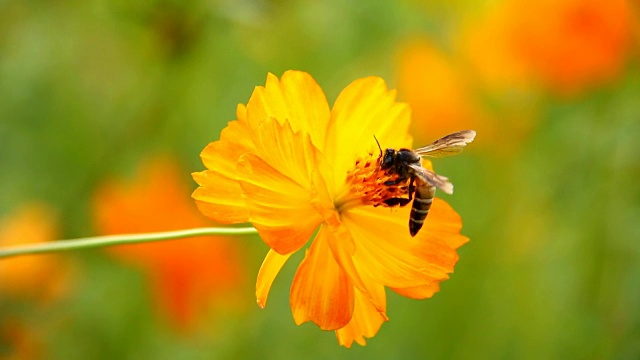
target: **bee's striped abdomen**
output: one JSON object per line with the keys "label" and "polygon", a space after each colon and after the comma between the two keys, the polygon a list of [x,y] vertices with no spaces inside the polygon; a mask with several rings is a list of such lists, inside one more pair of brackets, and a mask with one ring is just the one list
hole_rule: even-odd
{"label": "bee's striped abdomen", "polygon": [[421,229],[430,209],[435,194],[436,188],[419,180],[415,190],[415,196],[410,214],[409,227],[411,236],[415,236],[419,231]]}

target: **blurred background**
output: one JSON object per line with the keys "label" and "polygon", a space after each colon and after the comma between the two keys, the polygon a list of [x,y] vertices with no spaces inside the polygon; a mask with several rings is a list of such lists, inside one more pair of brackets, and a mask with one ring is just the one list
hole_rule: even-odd
{"label": "blurred background", "polygon": [[257,237],[202,238],[0,261],[0,359],[177,359],[296,358],[561,359],[640,359],[640,33],[637,2],[618,0],[403,0],[380,0],[368,2],[278,0],[0,1],[0,246],[104,234],[155,231],[214,225],[197,211],[189,195],[196,186],[189,173],[204,169],[198,154],[234,116],[237,103],[246,103],[255,85],[263,85],[268,71],[280,76],[287,68],[308,71],[321,84],[331,104],[341,89],[357,77],[381,75],[413,109],[413,133],[417,147],[455,130],[474,128],[479,137],[463,155],[433,162],[437,171],[452,178],[457,194],[445,197],[463,217],[463,233],[472,240],[459,250],[460,260],[452,277],[432,299],[417,302],[389,292],[388,321],[366,347],[339,348],[333,332],[323,332],[312,324],[294,325],[287,294],[299,257],[289,262],[274,284],[267,309],[259,310],[254,301],[255,276],[268,248]]}

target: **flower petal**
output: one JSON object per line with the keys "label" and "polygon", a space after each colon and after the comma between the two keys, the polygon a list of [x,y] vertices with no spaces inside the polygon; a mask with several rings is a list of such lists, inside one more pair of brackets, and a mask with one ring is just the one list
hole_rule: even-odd
{"label": "flower petal", "polygon": [[375,153],[379,152],[374,136],[378,139],[381,145],[386,148],[391,147],[395,148],[410,147],[412,139],[408,134],[410,119],[410,109],[407,104],[396,102],[396,92],[388,90],[383,79],[376,77],[367,77],[353,82],[342,91],[332,109],[330,122],[328,126],[325,155],[334,162],[336,181],[342,182],[348,170],[353,167],[355,160],[370,152]]}
{"label": "flower petal", "polygon": [[458,258],[455,249],[467,240],[459,234],[461,225],[459,217],[444,201],[436,198],[423,228],[414,239],[408,232],[409,207],[396,209],[365,207],[355,208],[343,213],[342,219],[354,238],[356,245],[356,251],[353,258],[359,273],[389,287],[400,288],[414,287],[446,279]]}
{"label": "flower petal", "polygon": [[247,222],[249,219],[249,213],[245,201],[242,190],[238,182],[216,172],[211,170],[206,170],[201,172],[192,173],[193,178],[200,186],[193,192],[192,197],[196,200],[196,204],[198,208],[204,215],[217,222],[222,223],[234,223]]}
{"label": "flower petal", "polygon": [[[350,348],[354,341],[363,346],[366,345],[365,337],[370,338],[374,336],[378,331],[383,322],[389,320],[383,316],[376,309],[366,298],[366,296],[359,291],[355,291],[355,305],[352,319],[346,326],[336,331],[336,336],[340,345]],[[379,285],[375,288],[379,298],[386,299],[383,286]]]}
{"label": "flower petal", "polygon": [[320,87],[308,73],[299,71],[286,71],[279,81],[274,74],[268,73],[265,87],[257,86],[247,106],[248,120],[254,125],[267,118],[276,118],[280,124],[288,121],[295,132],[303,132],[309,135],[313,144],[318,148],[323,148],[326,130],[330,115],[329,107],[324,93]]}
{"label": "flower petal", "polygon": [[245,124],[247,123],[246,110],[246,106],[243,104],[238,104],[236,108],[236,116],[238,121]]}
{"label": "flower petal", "polygon": [[385,319],[387,319],[386,312],[385,297],[376,296],[375,292],[370,290],[372,281],[364,282],[357,270],[352,257],[355,251],[355,243],[350,234],[344,225],[329,226],[330,231],[327,234],[327,240],[334,258],[339,265],[347,275],[353,284],[365,297],[381,315]]}
{"label": "flower petal", "polygon": [[236,163],[239,157],[244,154],[249,152],[256,153],[255,147],[251,141],[250,135],[246,124],[236,120],[228,123],[227,127],[222,130],[220,140],[211,143],[207,145],[200,155],[203,162],[208,169],[214,170],[230,178],[235,178]]}
{"label": "flower petal", "polygon": [[336,262],[333,257],[327,241],[327,227],[322,227],[313,242],[310,249],[306,254],[295,275],[291,289],[290,302],[294,319],[298,325],[311,320],[323,330],[334,330],[342,328],[350,322],[354,308],[354,288],[347,275]]}
{"label": "flower petal", "polygon": [[440,290],[440,283],[436,281],[432,282],[432,283],[415,287],[405,288],[390,288],[395,292],[403,296],[415,299],[424,299],[432,297],[434,294]]}
{"label": "flower petal", "polygon": [[271,249],[266,256],[258,273],[256,285],[256,293],[257,303],[260,308],[265,308],[269,292],[272,284],[275,278],[283,266],[290,256],[290,254],[282,255]]}
{"label": "flower petal", "polygon": [[294,132],[290,123],[286,121],[281,124],[275,117],[269,117],[251,121],[252,116],[248,107],[248,114],[250,121],[250,135],[252,140],[256,147],[255,153],[260,155],[263,160],[282,174],[308,189],[310,186],[310,175],[315,167],[317,150],[311,142],[308,134],[301,132]]}
{"label": "flower petal", "polygon": [[459,214],[445,201],[439,198],[434,198],[433,204],[428,216],[428,221],[425,221],[422,232],[429,235],[428,237],[442,242],[451,248],[456,249],[470,240],[467,237],[460,234],[462,227],[462,220]]}
{"label": "flower petal", "polygon": [[285,176],[272,167],[259,157],[253,154],[244,154],[238,162],[238,180],[243,191],[246,196],[245,200],[249,209],[249,220],[255,226],[263,240],[273,249],[281,254],[288,254],[302,248],[323,220],[315,209],[311,206],[309,190]]}
{"label": "flower petal", "polygon": [[220,139],[207,145],[201,154],[201,159],[208,170],[191,174],[199,186],[192,195],[200,211],[206,216],[220,223],[236,223],[248,221],[248,213],[241,187],[236,180],[236,172],[237,162],[240,156],[249,152],[255,152],[255,148],[251,140],[246,123],[245,107],[238,104],[237,113],[238,120],[229,122],[228,126],[222,130]]}

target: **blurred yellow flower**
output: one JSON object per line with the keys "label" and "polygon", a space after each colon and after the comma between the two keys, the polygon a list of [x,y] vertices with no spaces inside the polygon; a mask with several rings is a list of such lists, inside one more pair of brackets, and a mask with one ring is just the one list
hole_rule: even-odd
{"label": "blurred yellow flower", "polygon": [[448,278],[458,258],[456,249],[469,239],[460,235],[461,218],[446,202],[436,198],[422,230],[415,238],[408,232],[409,207],[393,209],[371,206],[360,184],[354,182],[359,171],[373,170],[378,153],[374,135],[384,147],[410,147],[412,139],[409,134],[410,110],[406,104],[396,102],[396,91],[389,91],[381,77],[368,77],[354,81],[342,91],[331,109],[322,90],[308,73],[288,70],[280,79],[269,73],[265,86],[256,87],[247,105],[238,105],[237,120],[231,121],[221,134],[220,140],[209,144],[200,154],[207,170],[192,174],[200,187],[192,194],[200,210],[215,221],[226,223],[252,222],[270,249],[257,276],[256,293],[258,305],[264,308],[272,282],[291,254],[301,249],[313,235],[314,237],[292,281],[290,303],[296,324],[312,321],[324,330],[335,330],[340,344],[349,347],[355,342],[365,345],[365,337],[373,337],[387,318],[385,286],[410,298],[428,298],[438,291],[440,282]]}
{"label": "blurred yellow flower", "polygon": [[[48,301],[59,296],[68,289],[70,277],[70,268],[68,263],[56,255],[33,255],[0,260],[0,297],[12,296],[12,297],[42,301]],[[0,223],[0,247],[13,246],[52,241],[58,237],[58,228],[56,216],[53,210],[44,204],[32,203],[23,206],[5,217]]]}
{"label": "blurred yellow flower", "polygon": [[[224,237],[207,236],[148,244],[137,244],[109,248],[109,252],[116,257],[140,267],[146,272],[151,282],[158,308],[166,314],[179,330],[190,330],[204,314],[214,306],[223,307],[227,310],[237,306],[234,300],[245,279],[240,253],[235,241]],[[188,185],[180,177],[181,172],[173,161],[166,159],[156,159],[144,165],[132,181],[114,180],[106,182],[96,193],[94,201],[94,210],[96,225],[101,234],[135,233],[174,230],[192,227],[210,226],[186,195],[190,192]]]}

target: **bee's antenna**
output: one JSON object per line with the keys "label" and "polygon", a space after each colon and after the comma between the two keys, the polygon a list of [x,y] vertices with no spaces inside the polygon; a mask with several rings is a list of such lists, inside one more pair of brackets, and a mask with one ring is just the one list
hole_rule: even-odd
{"label": "bee's antenna", "polygon": [[374,134],[373,136],[379,148],[380,153],[379,156],[380,157],[382,157],[382,149],[378,140]]}

